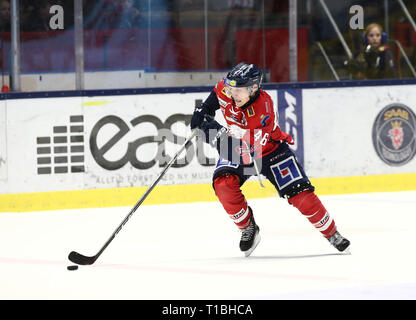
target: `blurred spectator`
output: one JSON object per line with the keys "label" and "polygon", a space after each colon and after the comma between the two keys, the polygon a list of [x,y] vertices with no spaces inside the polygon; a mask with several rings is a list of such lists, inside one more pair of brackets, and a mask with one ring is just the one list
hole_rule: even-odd
{"label": "blurred spectator", "polygon": [[360,54],[354,59],[348,62],[349,71],[353,76],[354,79],[388,79],[397,78],[397,69],[396,64],[392,50],[386,45],[387,39],[387,35],[379,24],[373,23],[366,27],[363,37],[363,45]]}
{"label": "blurred spectator", "polygon": [[51,16],[49,13],[50,6],[53,4],[49,4],[47,0],[39,0],[36,4],[32,5],[22,8],[24,17],[21,22],[21,31],[50,31],[49,21]]}
{"label": "blurred spectator", "polygon": [[9,0],[0,0],[0,32],[10,32],[10,5]]}

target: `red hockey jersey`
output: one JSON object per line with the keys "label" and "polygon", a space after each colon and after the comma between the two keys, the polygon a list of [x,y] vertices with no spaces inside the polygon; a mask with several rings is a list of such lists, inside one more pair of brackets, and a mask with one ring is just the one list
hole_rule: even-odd
{"label": "red hockey jersey", "polygon": [[224,84],[222,80],[214,88],[220,107],[227,124],[230,134],[248,143],[255,152],[257,159],[262,157],[274,151],[278,146],[277,141],[285,141],[293,145],[292,137],[288,134],[282,131],[278,125],[278,118],[277,109],[274,108],[272,98],[264,91],[259,88],[259,94],[253,103],[246,105],[242,108],[236,106],[232,98],[229,89]]}

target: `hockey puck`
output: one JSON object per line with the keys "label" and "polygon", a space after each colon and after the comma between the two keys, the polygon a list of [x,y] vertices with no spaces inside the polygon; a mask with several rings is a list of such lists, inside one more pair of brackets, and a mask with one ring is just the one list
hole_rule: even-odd
{"label": "hockey puck", "polygon": [[71,266],[67,266],[67,270],[71,270],[71,271],[79,269],[78,268],[78,266],[76,265],[69,265]]}

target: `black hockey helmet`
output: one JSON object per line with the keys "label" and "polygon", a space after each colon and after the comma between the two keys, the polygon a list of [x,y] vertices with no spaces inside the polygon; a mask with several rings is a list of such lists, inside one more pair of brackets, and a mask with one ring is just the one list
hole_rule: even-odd
{"label": "black hockey helmet", "polygon": [[224,80],[226,85],[233,87],[250,87],[256,84],[260,87],[262,82],[263,75],[259,68],[253,64],[249,64],[244,62],[238,64],[229,72]]}

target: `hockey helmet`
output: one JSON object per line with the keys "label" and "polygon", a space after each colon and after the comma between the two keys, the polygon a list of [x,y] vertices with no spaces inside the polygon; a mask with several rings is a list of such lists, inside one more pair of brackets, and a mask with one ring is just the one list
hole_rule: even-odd
{"label": "hockey helmet", "polygon": [[225,84],[232,87],[250,87],[256,84],[260,87],[262,82],[263,75],[259,68],[253,64],[249,64],[244,62],[241,62],[234,67],[227,75],[224,81]]}

